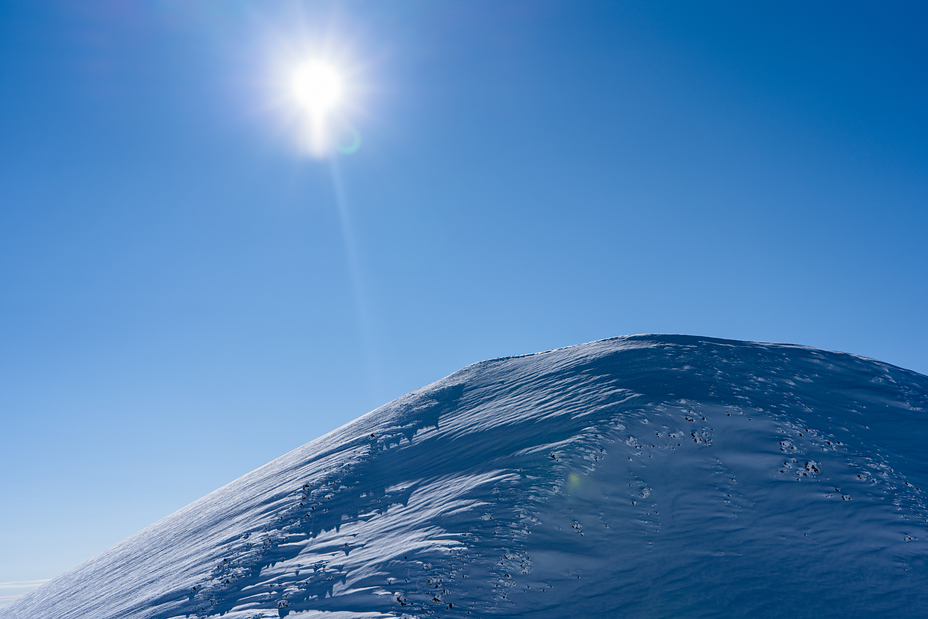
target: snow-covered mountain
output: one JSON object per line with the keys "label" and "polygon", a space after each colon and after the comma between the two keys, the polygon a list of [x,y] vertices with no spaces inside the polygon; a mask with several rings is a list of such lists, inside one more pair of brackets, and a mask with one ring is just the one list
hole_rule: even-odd
{"label": "snow-covered mountain", "polygon": [[611,339],[538,354],[480,362],[388,404],[252,472],[153,525],[0,611],[4,619],[163,619],[183,617],[359,619],[397,617],[772,617],[928,616],[928,377],[854,355],[787,345],[762,344],[684,336],[647,336]]}

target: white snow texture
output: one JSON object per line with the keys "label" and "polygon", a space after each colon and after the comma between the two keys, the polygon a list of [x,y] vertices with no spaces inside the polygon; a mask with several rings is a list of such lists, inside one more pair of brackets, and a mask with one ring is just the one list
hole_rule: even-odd
{"label": "white snow texture", "polygon": [[0,612],[5,619],[315,618],[320,619],[514,617],[549,619],[600,617],[817,617],[928,617],[928,377],[857,356],[788,345],[752,343],[686,336],[645,335],[617,338],[526,356],[484,361],[396,400],[232,482],[37,589]]}

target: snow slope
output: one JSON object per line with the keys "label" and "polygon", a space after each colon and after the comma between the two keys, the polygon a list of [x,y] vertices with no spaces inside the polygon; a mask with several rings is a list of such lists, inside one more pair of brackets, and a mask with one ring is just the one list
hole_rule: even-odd
{"label": "snow slope", "polygon": [[275,617],[350,619],[397,617],[715,617],[928,616],[928,377],[857,356],[788,345],[762,344],[684,336],[647,336],[610,339],[533,355],[480,362],[399,399],[256,470],[153,525],[0,611],[5,619],[228,617],[236,619]]}

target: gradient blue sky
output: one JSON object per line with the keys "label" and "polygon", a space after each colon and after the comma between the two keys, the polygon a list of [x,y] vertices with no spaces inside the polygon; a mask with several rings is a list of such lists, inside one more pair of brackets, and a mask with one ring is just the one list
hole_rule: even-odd
{"label": "gradient blue sky", "polygon": [[[853,352],[928,374],[928,36],[925,3],[821,2],[363,2],[102,1],[42,2],[6,0],[0,11],[0,582],[50,578],[240,475],[402,394],[484,358],[526,353],[628,333],[665,332],[796,343]],[[338,59],[350,81],[344,116],[363,138],[358,152],[321,161],[305,157],[296,146],[294,110],[283,94],[295,61],[320,49]]]}

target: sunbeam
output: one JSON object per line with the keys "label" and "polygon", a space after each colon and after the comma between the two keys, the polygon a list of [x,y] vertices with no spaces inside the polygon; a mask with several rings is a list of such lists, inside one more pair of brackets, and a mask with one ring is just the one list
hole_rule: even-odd
{"label": "sunbeam", "polygon": [[329,160],[330,171],[344,247],[354,296],[359,340],[362,348],[369,388],[375,392],[379,381],[373,341],[373,331],[372,318],[367,301],[360,264],[359,252],[355,238],[349,205],[346,195],[343,179],[337,158],[332,156]]}

